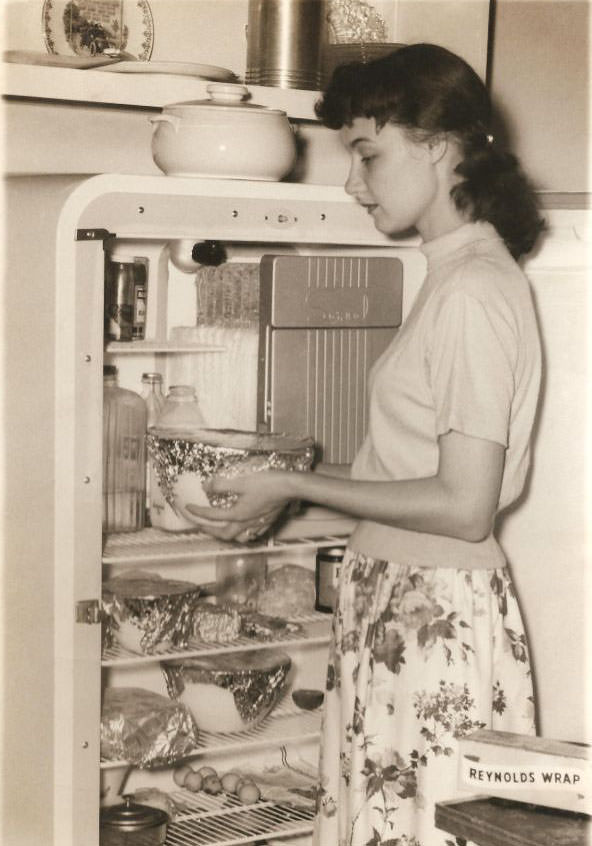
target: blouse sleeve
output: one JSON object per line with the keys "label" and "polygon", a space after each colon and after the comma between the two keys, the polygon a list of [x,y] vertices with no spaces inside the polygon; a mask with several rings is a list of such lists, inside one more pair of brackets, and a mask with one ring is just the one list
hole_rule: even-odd
{"label": "blouse sleeve", "polygon": [[510,416],[515,384],[514,375],[517,358],[517,338],[511,322],[498,303],[483,301],[465,290],[457,290],[450,294],[441,305],[435,324],[428,364],[429,376],[436,414],[436,432],[438,436],[453,430],[508,446]]}

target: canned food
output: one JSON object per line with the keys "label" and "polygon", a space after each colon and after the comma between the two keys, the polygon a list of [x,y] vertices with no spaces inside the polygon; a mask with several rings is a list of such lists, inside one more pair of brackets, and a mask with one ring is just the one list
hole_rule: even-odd
{"label": "canned food", "polygon": [[316,601],[315,606],[316,610],[329,613],[333,612],[336,605],[341,565],[346,547],[321,548],[317,553],[315,578],[316,590]]}
{"label": "canned food", "polygon": [[131,341],[133,337],[135,294],[135,272],[134,263],[132,259],[128,261],[113,261],[108,265],[105,296],[105,335],[108,340],[119,341]]}

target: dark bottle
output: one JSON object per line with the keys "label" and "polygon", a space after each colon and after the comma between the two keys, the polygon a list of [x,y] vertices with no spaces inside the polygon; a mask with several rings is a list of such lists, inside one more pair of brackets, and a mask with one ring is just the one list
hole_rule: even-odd
{"label": "dark bottle", "polygon": [[315,575],[316,597],[315,608],[319,611],[331,613],[335,610],[337,598],[340,570],[344,554],[345,547],[320,548],[317,553]]}

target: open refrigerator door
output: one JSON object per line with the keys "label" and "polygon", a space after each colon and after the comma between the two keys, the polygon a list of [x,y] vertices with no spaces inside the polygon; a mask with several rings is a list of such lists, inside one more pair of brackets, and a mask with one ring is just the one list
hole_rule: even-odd
{"label": "open refrigerator door", "polygon": [[[137,531],[106,533],[101,528],[103,429],[102,365],[115,366],[121,388],[139,393],[143,372],[162,373],[164,385],[188,383],[196,387],[202,410],[216,428],[259,429],[258,439],[290,425],[289,362],[263,355],[266,335],[288,331],[275,323],[276,312],[254,318],[252,296],[219,322],[214,294],[239,274],[242,292],[262,277],[263,256],[297,258],[295,277],[310,276],[308,286],[288,281],[287,289],[302,302],[300,332],[309,337],[311,350],[325,349],[320,368],[316,351],[302,372],[304,381],[322,381],[327,389],[306,403],[297,425],[333,451],[327,421],[340,418],[337,388],[327,350],[351,350],[341,361],[351,360],[355,342],[365,353],[365,366],[351,371],[356,390],[363,393],[368,368],[393,335],[423,278],[423,259],[413,241],[393,243],[377,233],[361,209],[340,190],[299,185],[116,176],[85,180],[65,201],[58,224],[56,266],[55,471],[54,640],[58,654],[52,686],[54,708],[55,843],[99,843],[99,813],[121,802],[122,793],[167,807],[170,818],[166,843],[236,844],[310,837],[314,817],[316,768],[331,614],[316,609],[315,572],[318,550],[343,546],[352,525],[340,515],[297,515],[260,540],[246,544],[217,541],[195,530],[173,531],[148,525]],[[145,268],[137,275],[146,288],[142,330],[128,340],[104,338],[105,273],[113,253]],[[178,244],[220,244],[225,252],[224,275],[201,261],[178,255]],[[372,305],[373,261],[388,265],[386,297],[394,302],[389,316]],[[284,597],[295,594],[280,579],[295,577],[307,591],[298,604],[287,608]],[[166,627],[180,608],[190,624],[182,636]],[[216,595],[224,572],[234,579],[229,603]],[[262,414],[257,408],[259,385],[273,372]],[[154,711],[138,715],[140,703],[154,703]],[[312,701],[292,696],[302,691],[315,694]],[[272,416],[283,406],[284,422],[278,424]],[[189,584],[198,598],[199,614],[190,598]],[[227,787],[238,775],[243,791]],[[184,589],[184,602],[173,601],[173,594]],[[282,302],[270,283],[272,300]],[[364,436],[362,420],[355,438]],[[244,390],[236,403],[237,384]],[[350,424],[340,421],[345,436]]]}

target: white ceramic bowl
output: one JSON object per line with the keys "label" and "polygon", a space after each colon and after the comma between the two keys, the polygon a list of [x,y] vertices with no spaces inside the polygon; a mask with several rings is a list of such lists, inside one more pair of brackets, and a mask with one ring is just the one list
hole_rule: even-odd
{"label": "white ceramic bowl", "polygon": [[295,164],[297,152],[295,137],[285,112],[243,102],[249,91],[245,86],[231,83],[211,83],[206,87],[211,99],[166,105],[159,116],[149,118],[155,127],[152,139],[152,152],[155,163],[166,175],[214,177],[276,181],[287,175]]}

